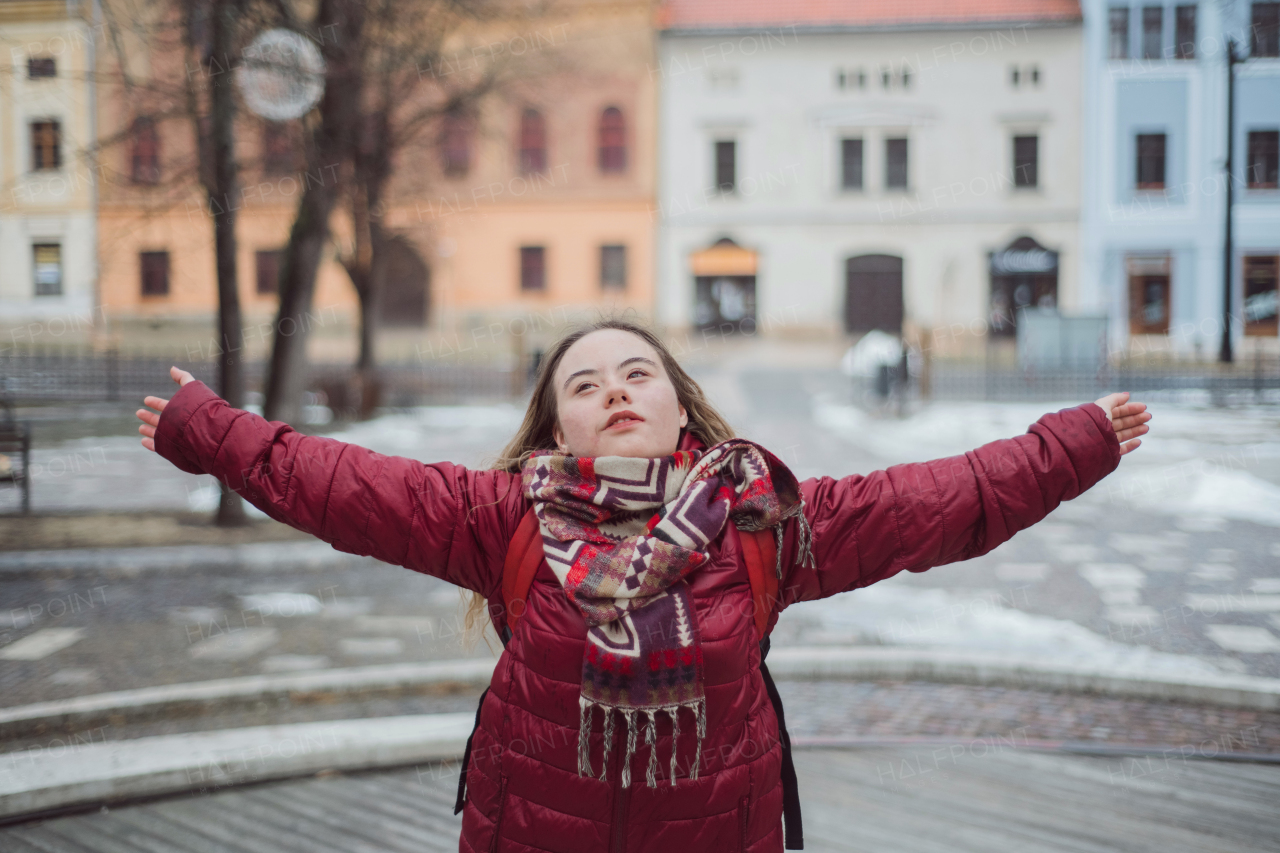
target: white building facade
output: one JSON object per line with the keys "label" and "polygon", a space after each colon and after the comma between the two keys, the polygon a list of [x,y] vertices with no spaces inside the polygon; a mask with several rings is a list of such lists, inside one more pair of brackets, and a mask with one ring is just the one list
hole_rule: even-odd
{"label": "white building facade", "polygon": [[[1079,307],[1080,69],[1082,27],[1075,3],[1031,3],[1010,19],[987,14],[980,4],[963,0],[947,21],[896,20],[887,8],[877,20],[786,19],[810,4],[777,4],[776,21],[750,15],[750,25],[715,18],[715,3],[674,3],[661,37],[656,75],[661,75],[657,318],[668,327],[734,328],[763,334],[854,335],[877,328],[909,336],[931,329],[933,347],[971,351],[992,335],[1012,336],[1018,305]],[[769,13],[770,4],[747,4],[752,10]]]}
{"label": "white building facade", "polygon": [[1226,38],[1233,37],[1245,60],[1236,66],[1233,177],[1234,210],[1230,324],[1234,352],[1276,351],[1277,274],[1280,270],[1280,191],[1277,187],[1277,141],[1280,136],[1280,3],[1161,3],[1157,0],[1085,0],[1085,93],[1081,304],[1109,315],[1111,346],[1135,353],[1164,352],[1211,359],[1219,354],[1224,318],[1227,102]]}
{"label": "white building facade", "polygon": [[59,2],[0,3],[0,31],[5,46],[0,65],[0,241],[0,351],[25,342],[56,343],[70,332],[93,324],[97,303],[95,293],[97,248],[95,167],[87,153],[94,140],[93,87],[94,51],[93,28],[73,3]]}

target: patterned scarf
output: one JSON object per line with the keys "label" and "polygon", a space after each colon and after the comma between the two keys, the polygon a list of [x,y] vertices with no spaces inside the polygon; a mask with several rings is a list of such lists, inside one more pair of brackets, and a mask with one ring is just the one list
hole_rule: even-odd
{"label": "patterned scarf", "polygon": [[539,520],[546,560],[589,625],[580,699],[579,775],[593,776],[588,742],[594,707],[604,712],[604,757],[599,778],[605,778],[616,708],[627,722],[627,743],[621,785],[629,787],[631,755],[635,752],[637,721],[648,721],[646,741],[651,751],[646,782],[656,788],[656,713],[665,712],[672,721],[671,781],[675,785],[680,707],[694,712],[698,747],[690,766],[689,779],[697,779],[706,719],[701,633],[686,578],[709,560],[707,549],[730,520],[743,531],[773,528],[780,541],[783,521],[797,514],[801,520],[801,554],[808,552],[809,535],[796,478],[775,456],[749,440],[731,439],[704,450],[684,450],[663,458],[577,457],[549,452],[527,458],[522,470],[524,495],[531,500]]}

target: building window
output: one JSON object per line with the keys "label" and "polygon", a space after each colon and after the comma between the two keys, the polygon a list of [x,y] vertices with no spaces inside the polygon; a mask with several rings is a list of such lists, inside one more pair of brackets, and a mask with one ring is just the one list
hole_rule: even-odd
{"label": "building window", "polygon": [[1252,131],[1248,133],[1247,187],[1251,189],[1277,189],[1280,176],[1280,131]]}
{"label": "building window", "polygon": [[1164,189],[1166,184],[1166,134],[1137,134],[1136,139],[1136,187],[1141,190],[1153,190]]}
{"label": "building window", "polygon": [[1144,6],[1142,10],[1142,59],[1159,59],[1162,54],[1163,6]]}
{"label": "building window", "polygon": [[1251,56],[1256,57],[1280,57],[1280,2],[1254,2],[1251,8]]}
{"label": "building window", "polygon": [[474,122],[471,117],[460,113],[451,112],[444,117],[441,135],[441,160],[442,170],[447,177],[464,177],[470,170]]}
{"label": "building window", "polygon": [[1197,7],[1193,5],[1180,5],[1175,8],[1175,58],[1185,60],[1194,59],[1196,54],[1196,21]]}
{"label": "building window", "polygon": [[885,153],[886,171],[885,184],[888,189],[906,189],[908,185],[908,140],[904,138],[887,138],[885,142]]}
{"label": "building window", "polygon": [[256,293],[262,295],[279,293],[279,276],[284,254],[283,250],[260,250],[255,252]]}
{"label": "building window", "polygon": [[262,128],[262,149],[263,171],[268,174],[277,175],[287,174],[295,170],[296,162],[296,153],[288,124],[277,122],[265,122]]}
{"label": "building window", "polygon": [[28,79],[53,78],[57,76],[56,61],[54,57],[30,57],[28,60]]}
{"label": "building window", "polygon": [[1038,186],[1038,136],[1034,135],[1015,136],[1013,140],[1014,168],[1014,183],[1016,187],[1023,187],[1032,188]]}
{"label": "building window", "polygon": [[169,294],[169,253],[165,251],[153,251],[139,253],[141,277],[141,292],[143,296],[165,296]]}
{"label": "building window", "polygon": [[624,173],[627,166],[627,157],[625,121],[622,111],[615,107],[608,107],[601,114],[598,132],[598,163],[601,173]]}
{"label": "building window", "polygon": [[1129,278],[1129,318],[1130,334],[1136,335],[1157,334],[1168,334],[1170,317],[1170,258],[1166,255],[1150,257],[1130,257],[1127,263]]}
{"label": "building window", "polygon": [[131,178],[134,183],[153,185],[160,182],[159,149],[159,137],[154,121],[148,117],[138,117],[133,123],[131,137]]}
{"label": "building window", "polygon": [[32,170],[55,170],[61,168],[60,122],[54,120],[31,122]]}
{"label": "building window", "polygon": [[841,139],[841,187],[846,190],[861,190],[863,186],[863,140],[859,138]]}
{"label": "building window", "polygon": [[626,245],[602,245],[600,253],[600,282],[602,290],[624,290],[626,286]]}
{"label": "building window", "polygon": [[714,145],[716,186],[721,193],[734,193],[736,186],[736,141],[716,141]]}
{"label": "building window", "polygon": [[1114,59],[1128,59],[1130,55],[1129,50],[1129,27],[1130,11],[1127,6],[1116,6],[1110,8],[1109,13],[1109,58]]}
{"label": "building window", "polygon": [[1016,88],[1020,85],[1021,77],[1021,70],[1016,64],[1010,67],[1010,81],[1012,86]]}
{"label": "building window", "polygon": [[1244,306],[1246,335],[1265,335],[1276,336],[1278,332],[1278,317],[1280,313],[1280,256],[1245,256],[1244,261]]}
{"label": "building window", "polygon": [[33,264],[34,290],[36,296],[56,296],[62,294],[63,274],[60,244],[33,244]]}
{"label": "building window", "polygon": [[864,69],[859,69],[855,70],[842,68],[837,70],[836,81],[837,88],[844,90],[859,89],[861,90],[866,88],[867,77]]}
{"label": "building window", "polygon": [[1038,86],[1041,80],[1041,76],[1039,66],[1033,65],[1030,70],[1030,78],[1033,86]]}
{"label": "building window", "polygon": [[519,169],[522,174],[540,173],[546,171],[546,131],[544,118],[538,110],[526,107],[521,116],[519,138]]}
{"label": "building window", "polygon": [[546,291],[545,264],[545,247],[539,246],[521,246],[520,251],[520,286],[522,291]]}

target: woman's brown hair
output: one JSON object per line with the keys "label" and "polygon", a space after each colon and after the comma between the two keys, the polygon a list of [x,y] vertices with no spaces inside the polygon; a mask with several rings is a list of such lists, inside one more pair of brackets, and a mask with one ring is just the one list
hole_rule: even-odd
{"label": "woman's brown hair", "polygon": [[[521,426],[492,468],[519,475],[524,460],[535,451],[555,448],[554,430],[558,422],[558,409],[553,377],[567,350],[588,334],[608,329],[630,332],[648,343],[659,356],[665,371],[675,390],[678,401],[688,413],[688,424],[683,430],[710,446],[735,436],[732,428],[710,403],[701,388],[683,369],[660,338],[649,329],[637,323],[618,319],[602,319],[573,329],[558,340],[545,355],[540,364],[532,395]],[[487,601],[482,594],[471,591],[464,618],[464,645],[473,645],[477,628],[487,614]]]}

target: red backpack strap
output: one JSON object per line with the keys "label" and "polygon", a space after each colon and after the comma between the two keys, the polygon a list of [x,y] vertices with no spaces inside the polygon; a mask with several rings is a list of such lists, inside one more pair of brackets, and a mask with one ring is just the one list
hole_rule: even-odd
{"label": "red backpack strap", "polygon": [[519,524],[509,546],[505,559],[502,590],[506,623],[513,637],[518,622],[524,611],[528,593],[544,555],[539,523],[535,512],[531,507]]}
{"label": "red backpack strap", "polygon": [[739,531],[741,545],[749,576],[752,593],[754,619],[759,637],[763,638],[777,601],[778,580],[776,570],[777,546],[773,531],[766,529],[757,531]]}

